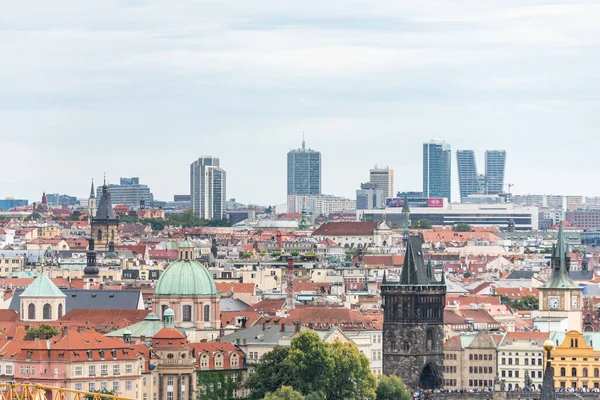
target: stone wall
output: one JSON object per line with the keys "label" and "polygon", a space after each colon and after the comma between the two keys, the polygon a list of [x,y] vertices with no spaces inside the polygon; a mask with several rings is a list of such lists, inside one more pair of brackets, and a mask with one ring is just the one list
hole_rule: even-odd
{"label": "stone wall", "polygon": [[[431,393],[425,394],[423,398],[429,400],[540,400],[540,392],[513,392],[491,392],[469,393]],[[600,399],[600,393],[580,393],[558,392],[556,394],[556,400],[596,400]]]}

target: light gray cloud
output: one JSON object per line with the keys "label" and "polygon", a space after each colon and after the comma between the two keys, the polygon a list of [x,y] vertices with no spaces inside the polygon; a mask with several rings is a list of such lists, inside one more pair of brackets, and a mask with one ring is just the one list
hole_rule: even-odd
{"label": "light gray cloud", "polygon": [[434,137],[448,140],[454,149],[473,148],[481,154],[487,148],[508,149],[507,178],[518,192],[539,192],[599,194],[586,183],[594,179],[599,86],[596,69],[600,59],[599,5],[592,1],[551,2],[538,0],[432,1],[259,1],[107,1],[90,3],[70,1],[36,2],[5,4],[0,17],[0,121],[4,165],[17,166],[0,175],[0,196],[38,198],[41,189],[86,195],[89,180],[105,171],[114,182],[120,176],[139,175],[162,200],[187,191],[189,164],[201,154],[219,155],[228,174],[228,194],[241,200],[268,203],[285,201],[285,152],[298,145],[305,130],[309,146],[323,151],[325,192],[350,196],[375,162],[395,168],[398,189],[420,189],[421,143]]}

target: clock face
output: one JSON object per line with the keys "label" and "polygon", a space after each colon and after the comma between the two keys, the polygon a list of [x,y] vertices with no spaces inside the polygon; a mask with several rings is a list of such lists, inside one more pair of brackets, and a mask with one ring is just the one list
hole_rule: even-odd
{"label": "clock face", "polygon": [[553,298],[550,298],[548,303],[550,309],[558,309],[559,305],[559,299],[555,297],[551,297]]}
{"label": "clock face", "polygon": [[572,300],[572,309],[575,310],[577,309],[578,300],[577,297],[573,297]]}

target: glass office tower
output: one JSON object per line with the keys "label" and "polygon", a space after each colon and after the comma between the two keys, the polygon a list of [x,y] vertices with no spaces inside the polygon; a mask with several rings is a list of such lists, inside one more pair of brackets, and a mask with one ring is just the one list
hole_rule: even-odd
{"label": "glass office tower", "polygon": [[480,182],[477,170],[475,155],[474,150],[458,150],[456,154],[457,156],[457,161],[459,185],[461,202],[471,194],[480,193]]}
{"label": "glass office tower", "polygon": [[451,201],[451,145],[437,139],[423,144],[423,193],[426,198],[446,198]]}
{"label": "glass office tower", "polygon": [[487,150],[485,154],[485,172],[487,187],[486,194],[496,194],[504,192],[505,169],[506,165],[506,151],[502,150]]}
{"label": "glass office tower", "polygon": [[321,194],[321,153],[310,149],[306,149],[304,140],[303,140],[301,149],[296,149],[288,152],[287,159],[287,195],[317,195]]}

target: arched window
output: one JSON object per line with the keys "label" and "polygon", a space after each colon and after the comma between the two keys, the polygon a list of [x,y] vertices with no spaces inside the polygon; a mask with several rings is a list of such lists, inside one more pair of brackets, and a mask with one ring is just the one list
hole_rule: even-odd
{"label": "arched window", "polygon": [[189,259],[188,253],[187,249],[184,253],[184,257],[186,260]]}
{"label": "arched window", "polygon": [[102,230],[100,229],[98,229],[97,238],[98,241],[101,241],[102,239]]}
{"label": "arched window", "polygon": [[563,366],[561,369],[561,376],[564,376],[562,377],[566,376],[566,370]]}
{"label": "arched window", "polygon": [[63,315],[63,306],[64,305],[60,304],[58,306],[58,318],[61,318]]}
{"label": "arched window", "polygon": [[571,348],[575,347],[574,344],[575,342],[573,338],[570,340],[570,346]]}
{"label": "arched window", "polygon": [[161,308],[161,318],[164,318],[164,312],[168,309],[168,305],[162,305]]}
{"label": "arched window", "polygon": [[48,320],[52,319],[52,310],[51,305],[47,303],[43,307],[43,318],[44,320]]}
{"label": "arched window", "polygon": [[168,359],[172,359],[174,358],[174,354],[170,353],[168,355],[167,353],[167,357]]}
{"label": "arched window", "polygon": [[600,377],[600,370],[597,368],[595,368],[594,371],[594,377],[596,378]]}
{"label": "arched window", "polygon": [[210,307],[209,305],[205,305],[204,308],[204,321],[206,322],[210,321]]}
{"label": "arched window", "polygon": [[209,358],[207,354],[203,354],[201,358],[201,368],[208,368],[209,364]]}
{"label": "arched window", "polygon": [[582,372],[583,376],[584,377],[588,377],[588,370],[587,368],[583,368]]}
{"label": "arched window", "polygon": [[577,370],[574,366],[572,369],[572,375],[570,376],[575,377],[577,376]]}
{"label": "arched window", "polygon": [[214,357],[215,362],[215,368],[222,368],[223,366],[223,357],[221,354],[219,354]]}
{"label": "arched window", "polygon": [[587,313],[585,318],[585,322],[587,323],[591,323],[591,314],[589,313]]}
{"label": "arched window", "polygon": [[238,368],[239,366],[239,356],[235,353],[231,355],[230,362],[230,367],[233,368]]}
{"label": "arched window", "polygon": [[184,322],[188,322],[192,321],[192,306],[190,305],[184,305],[182,309],[182,319]]}
{"label": "arched window", "polygon": [[36,318],[35,313],[35,305],[32,303],[31,302],[28,306],[28,319],[33,320]]}

